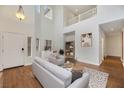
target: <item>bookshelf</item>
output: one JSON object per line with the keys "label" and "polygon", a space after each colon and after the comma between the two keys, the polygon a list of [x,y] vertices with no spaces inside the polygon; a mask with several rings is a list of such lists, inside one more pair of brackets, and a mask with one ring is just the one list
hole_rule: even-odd
{"label": "bookshelf", "polygon": [[68,58],[74,58],[75,53],[74,49],[75,50],[74,44],[75,46],[74,41],[66,41],[65,44],[65,56]]}

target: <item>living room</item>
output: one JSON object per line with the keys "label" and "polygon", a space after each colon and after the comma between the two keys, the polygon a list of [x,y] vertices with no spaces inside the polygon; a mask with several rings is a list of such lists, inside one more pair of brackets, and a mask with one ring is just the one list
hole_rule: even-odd
{"label": "living room", "polygon": [[[1,40],[0,45],[4,45],[0,47],[1,52],[0,61],[0,66],[3,74],[1,78],[2,87],[49,87],[75,87],[73,88],[80,87],[88,87],[93,88],[93,87],[97,88],[99,87],[103,88],[108,87],[124,87],[123,82],[124,78],[122,76],[118,77],[114,74],[123,74],[123,67],[121,62],[121,66],[120,71],[114,72],[111,70],[104,69],[106,68],[103,66],[107,64],[101,64],[103,60],[102,59],[101,50],[102,50],[100,41],[101,37],[99,29],[99,25],[124,18],[123,11],[124,7],[121,5],[74,5],[69,6],[55,5],[38,5],[34,6],[22,5],[21,8],[24,12],[26,18],[23,20],[18,19],[15,15],[16,11],[20,8],[20,6],[11,6],[0,6],[1,16],[1,21],[0,23],[2,31],[0,32],[0,36]],[[74,43],[69,43],[69,48],[70,54],[65,55],[66,51],[66,42],[73,42]],[[12,52],[16,49],[12,46],[17,46],[19,51]],[[21,73],[22,77],[17,79],[19,73]],[[11,56],[10,57],[10,53],[16,53]],[[82,76],[83,71],[87,73]],[[16,63],[9,63],[10,60]],[[17,63],[18,60],[22,60],[18,64]],[[20,33],[25,36],[17,35]],[[78,79],[72,82],[72,79]],[[94,75],[87,74],[88,72]],[[13,82],[18,82],[17,85]],[[13,81],[10,80],[14,77]],[[20,45],[18,45],[20,39]],[[16,66],[18,68],[12,68]],[[96,75],[99,78],[95,78]],[[101,82],[98,82],[100,78]],[[9,51],[5,48],[10,49]],[[8,81],[9,83],[4,83]],[[70,19],[74,19],[73,21]],[[88,43],[84,41],[88,41]],[[21,80],[21,82],[17,81]],[[17,54],[20,53],[20,55]],[[68,56],[71,55],[71,57]],[[32,84],[29,83],[32,82]],[[21,54],[21,59],[20,57]],[[33,72],[33,77],[32,75]]]}

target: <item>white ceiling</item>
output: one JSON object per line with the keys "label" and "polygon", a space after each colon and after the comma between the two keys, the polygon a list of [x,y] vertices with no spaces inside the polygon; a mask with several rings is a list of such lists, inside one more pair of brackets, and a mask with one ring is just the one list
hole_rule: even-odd
{"label": "white ceiling", "polygon": [[100,28],[104,31],[107,36],[115,35],[121,33],[124,29],[124,19],[119,19],[121,20],[118,20],[106,23],[100,25]]}
{"label": "white ceiling", "polygon": [[[95,5],[65,5],[67,6],[63,6],[68,9],[72,12],[77,15],[87,11],[88,10],[93,8],[97,6]],[[77,12],[77,10],[78,10],[78,11]]]}

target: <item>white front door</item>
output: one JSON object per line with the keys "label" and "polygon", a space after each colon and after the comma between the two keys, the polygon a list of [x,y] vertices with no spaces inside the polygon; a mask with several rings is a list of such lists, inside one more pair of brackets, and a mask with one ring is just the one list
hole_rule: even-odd
{"label": "white front door", "polygon": [[2,49],[2,62],[4,66],[4,68],[9,68],[19,66],[24,65],[24,39],[25,39],[24,35],[20,34],[12,33],[3,33],[2,36],[2,40],[3,44]]}

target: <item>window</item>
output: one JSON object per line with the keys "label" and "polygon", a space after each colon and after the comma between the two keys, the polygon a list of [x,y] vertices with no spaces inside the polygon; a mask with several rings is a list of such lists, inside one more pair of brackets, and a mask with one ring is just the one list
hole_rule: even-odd
{"label": "window", "polygon": [[53,11],[51,7],[45,6],[44,9],[44,17],[51,20],[53,19]]}
{"label": "window", "polygon": [[40,42],[39,38],[36,38],[36,51],[39,51],[40,49]]}
{"label": "window", "polygon": [[26,55],[31,56],[32,55],[31,46],[31,39],[33,38],[29,37],[27,39],[27,49],[28,47],[27,52],[28,54]]}

